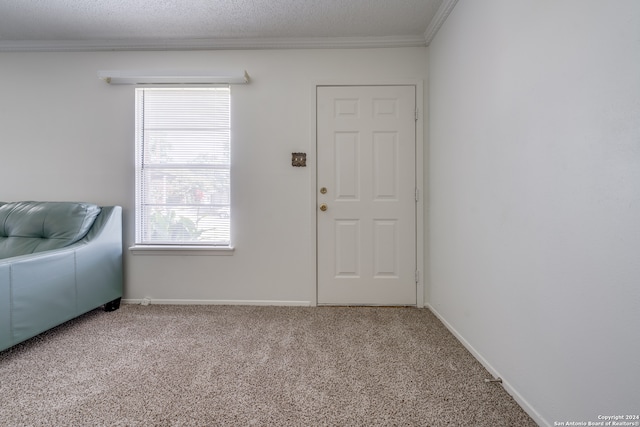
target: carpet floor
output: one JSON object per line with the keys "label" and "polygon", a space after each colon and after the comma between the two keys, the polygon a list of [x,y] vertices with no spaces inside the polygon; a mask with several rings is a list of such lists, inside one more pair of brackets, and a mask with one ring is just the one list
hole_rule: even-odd
{"label": "carpet floor", "polygon": [[0,353],[0,426],[443,426],[536,426],[500,385],[483,381],[491,376],[428,310],[411,308],[344,307],[302,307],[125,305],[110,314],[97,309]]}

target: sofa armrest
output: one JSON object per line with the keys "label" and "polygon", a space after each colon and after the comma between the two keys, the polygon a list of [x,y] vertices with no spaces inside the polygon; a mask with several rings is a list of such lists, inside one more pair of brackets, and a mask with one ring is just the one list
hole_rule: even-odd
{"label": "sofa armrest", "polygon": [[123,274],[122,259],[123,255],[122,236],[122,208],[119,206],[103,207],[94,225],[85,238],[77,243],[76,256],[77,308],[79,315],[115,299],[123,297]]}

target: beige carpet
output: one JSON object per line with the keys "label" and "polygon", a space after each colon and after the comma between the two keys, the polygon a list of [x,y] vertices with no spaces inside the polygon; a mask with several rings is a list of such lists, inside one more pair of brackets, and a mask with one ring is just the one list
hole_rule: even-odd
{"label": "beige carpet", "polygon": [[536,426],[500,385],[483,382],[490,375],[428,310],[405,308],[324,308],[232,306],[147,306],[123,305],[119,311],[108,313],[96,310],[10,349],[0,353],[0,426],[413,426]]}

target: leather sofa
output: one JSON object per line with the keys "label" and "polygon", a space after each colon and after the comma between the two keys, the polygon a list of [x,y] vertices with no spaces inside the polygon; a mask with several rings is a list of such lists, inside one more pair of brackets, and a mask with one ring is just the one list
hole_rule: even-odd
{"label": "leather sofa", "polygon": [[89,311],[104,305],[105,312],[118,309],[123,290],[122,249],[122,210],[120,206],[101,207],[87,203],[57,202],[0,202],[0,351],[8,348]]}

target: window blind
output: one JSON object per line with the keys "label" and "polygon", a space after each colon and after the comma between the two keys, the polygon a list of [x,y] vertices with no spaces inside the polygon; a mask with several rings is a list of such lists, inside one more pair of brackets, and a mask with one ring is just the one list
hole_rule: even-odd
{"label": "window blind", "polygon": [[228,246],[230,242],[231,213],[230,208],[230,90],[227,86],[211,88],[137,88],[136,94],[136,244],[169,245],[213,245]]}

